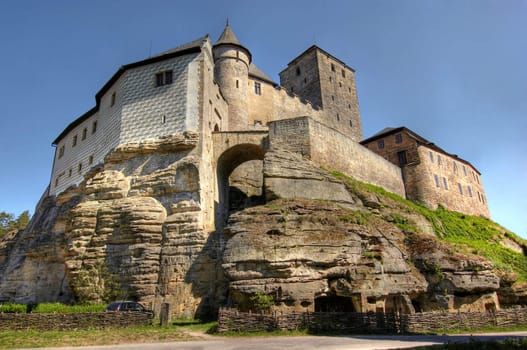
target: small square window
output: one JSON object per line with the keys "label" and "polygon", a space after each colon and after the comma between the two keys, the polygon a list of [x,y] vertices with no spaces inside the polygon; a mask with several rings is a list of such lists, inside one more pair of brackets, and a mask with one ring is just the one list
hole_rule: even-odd
{"label": "small square window", "polygon": [[377,145],[379,149],[383,149],[385,145],[384,142],[384,140],[379,140],[377,143]]}
{"label": "small square window", "polygon": [[155,74],[155,83],[157,87],[166,85],[174,83],[173,82],[173,73],[172,69],[167,71],[161,72]]}
{"label": "small square window", "polygon": [[395,137],[395,142],[397,143],[401,143],[403,139],[401,134],[396,134]]}

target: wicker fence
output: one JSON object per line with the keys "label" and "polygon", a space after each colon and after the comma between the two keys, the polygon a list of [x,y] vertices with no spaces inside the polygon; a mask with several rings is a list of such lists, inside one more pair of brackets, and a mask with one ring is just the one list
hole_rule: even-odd
{"label": "wicker fence", "polygon": [[151,324],[153,317],[152,313],[132,312],[122,312],[118,313],[112,312],[101,312],[99,313],[74,313],[70,314],[48,313],[30,313],[26,314],[8,313],[0,313],[0,330],[26,330],[30,329],[43,331],[50,330],[69,330],[95,328],[101,329],[106,328],[114,328]]}
{"label": "wicker fence", "polygon": [[527,324],[527,308],[518,308],[486,313],[462,313],[434,312],[399,315],[391,313],[351,313],[339,312],[329,313],[323,312],[307,313],[276,313],[268,314],[246,313],[240,312],[235,309],[219,309],[218,332],[241,331],[262,331],[285,330],[306,329],[317,332],[340,332],[361,334],[372,333],[392,334],[397,333],[441,333],[449,330],[470,329],[476,329],[488,326],[506,327]]}

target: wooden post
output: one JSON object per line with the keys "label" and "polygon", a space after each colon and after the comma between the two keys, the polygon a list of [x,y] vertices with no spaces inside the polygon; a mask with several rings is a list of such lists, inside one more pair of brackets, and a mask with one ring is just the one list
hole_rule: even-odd
{"label": "wooden post", "polygon": [[167,326],[170,324],[171,320],[171,314],[172,312],[170,303],[163,303],[161,304],[160,317],[160,325],[163,326]]}

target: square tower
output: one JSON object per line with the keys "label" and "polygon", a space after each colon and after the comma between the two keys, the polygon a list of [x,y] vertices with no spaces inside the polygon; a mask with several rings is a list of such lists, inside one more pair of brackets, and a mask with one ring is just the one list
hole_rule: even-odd
{"label": "square tower", "polygon": [[325,123],[329,126],[338,130],[358,142],[362,140],[363,135],[355,79],[355,70],[325,51],[314,45],[288,64],[287,68],[279,74],[281,85],[291,92],[306,100],[310,101],[313,105],[321,107],[325,113]]}

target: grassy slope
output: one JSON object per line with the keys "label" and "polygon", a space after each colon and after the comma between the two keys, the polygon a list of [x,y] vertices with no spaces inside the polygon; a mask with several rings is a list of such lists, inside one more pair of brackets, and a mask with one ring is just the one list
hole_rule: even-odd
{"label": "grassy slope", "polygon": [[[499,242],[512,241],[521,246],[527,251],[527,241],[490,220],[480,217],[449,211],[441,207],[436,210],[432,210],[402,198],[379,187],[357,181],[338,172],[333,172],[334,176],[346,182],[349,189],[360,197],[366,193],[377,195],[383,203],[388,203],[392,206],[397,206],[404,217],[404,213],[417,213],[423,216],[431,223],[438,238],[453,245],[457,249],[465,252],[484,256],[494,264],[496,270],[504,272],[514,272],[518,278],[517,282],[527,282],[527,256],[504,246]],[[417,230],[410,220],[399,219],[395,222],[404,230],[410,231]]]}

